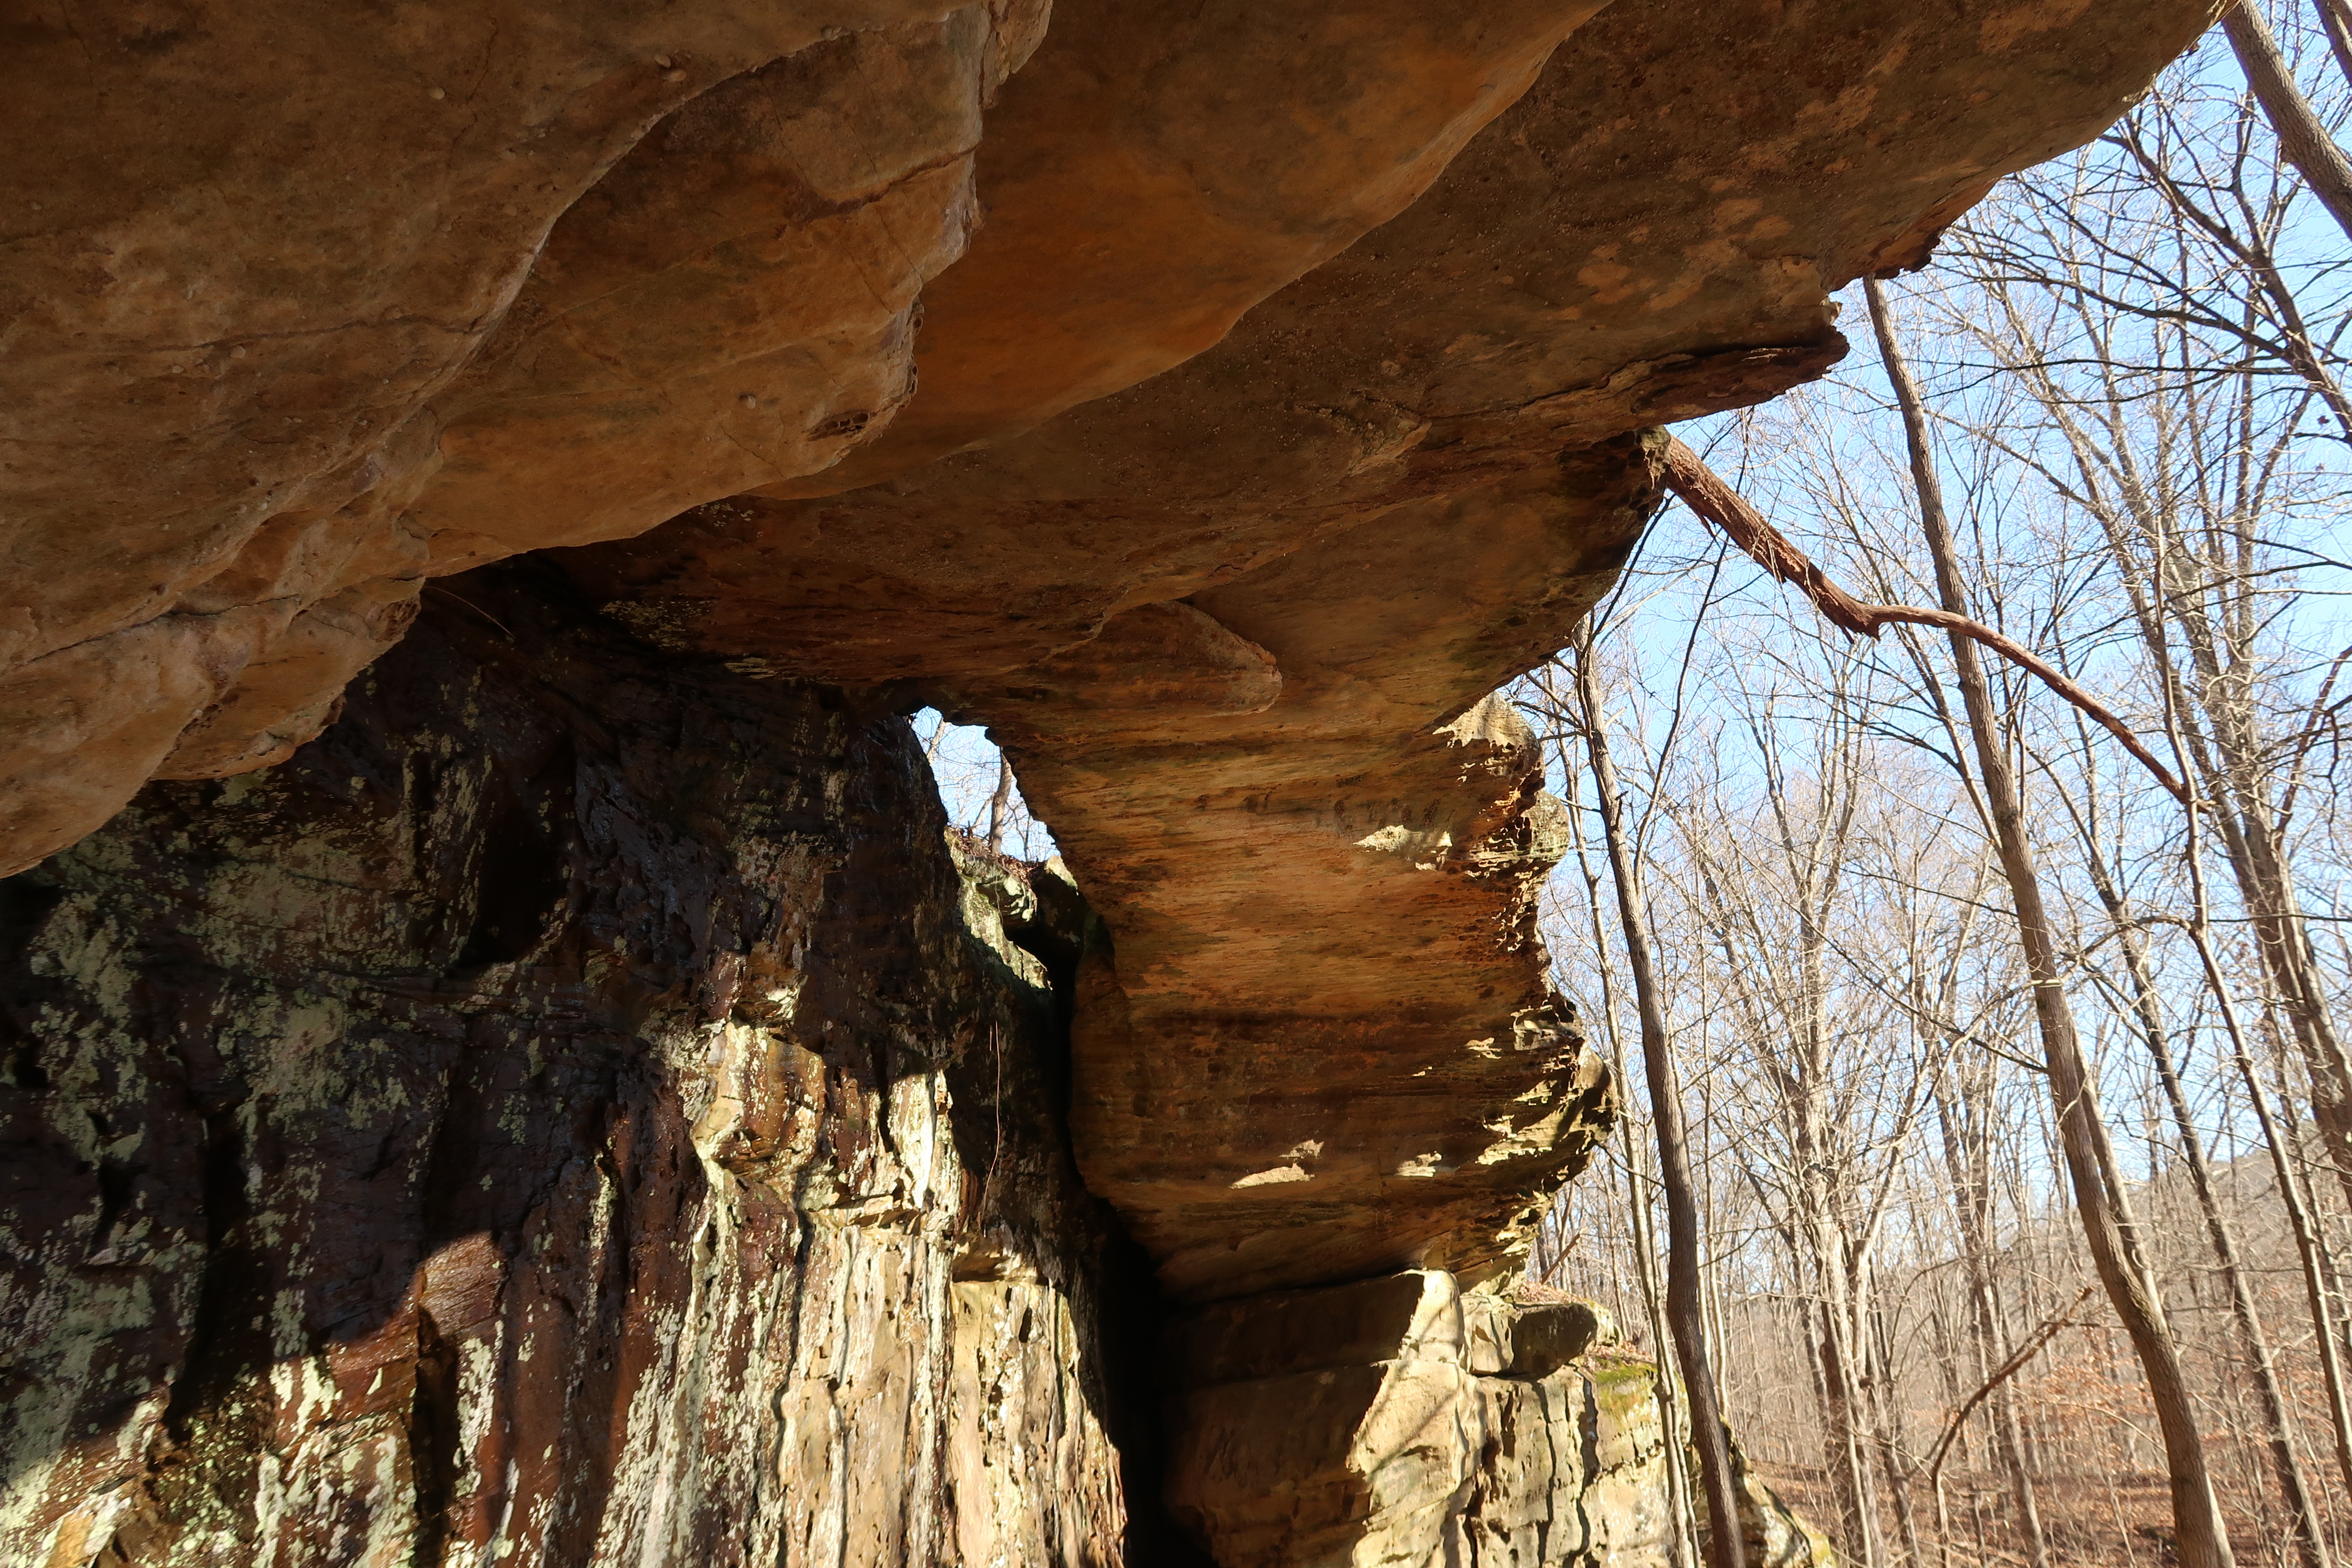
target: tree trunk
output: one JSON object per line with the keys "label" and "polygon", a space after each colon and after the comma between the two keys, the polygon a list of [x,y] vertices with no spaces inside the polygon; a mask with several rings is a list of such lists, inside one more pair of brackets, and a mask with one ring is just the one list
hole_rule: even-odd
{"label": "tree trunk", "polygon": [[[2177,1538],[2183,1568],[2232,1568],[2234,1560],[2176,1344],[2136,1242],[2135,1228],[2064,994],[2063,967],[2025,830],[2022,803],[2001,739],[1989,689],[1971,642],[1954,635],[1952,651],[1999,856],[2010,890],[2034,1001],[2063,1155],[2095,1269],[2138,1357],[2164,1439]],[[1874,328],[1902,414],[1925,532],[1944,608],[1957,615],[1971,614],[1935,473],[1924,408],[1895,336],[1883,287],[1874,278],[1865,284]]]}
{"label": "tree trunk", "polygon": [[1667,1316],[1684,1383],[1709,1521],[1705,1542],[1707,1568],[1743,1568],[1744,1555],[1738,1483],[1707,1349],[1701,1289],[1701,1239],[1685,1129],[1660,986],[1654,969],[1639,872],[1623,824],[1620,792],[1591,664],[1590,626],[1579,630],[1575,671],[1604,841],[1614,880],[1641,1029],[1645,1071],[1668,1219]]}
{"label": "tree trunk", "polygon": [[2345,0],[2315,0],[2315,5],[2330,44],[2331,53],[2347,82],[2352,82],[2352,4]]}
{"label": "tree trunk", "polygon": [[[1929,1087],[1937,1103],[1961,1236],[1969,1328],[1978,1362],[1977,1381],[1985,1382],[2011,1354],[2000,1329],[1992,1295],[1989,1175],[1984,1170],[1981,1120],[1986,1110],[1961,1106],[1967,1122],[1956,1128],[1952,1102],[1940,1070]],[[2048,1544],[2035,1491],[2025,1461],[2022,1436],[2011,1392],[2003,1385],[1990,1396],[1997,1453],[2010,1484],[2012,1503],[2032,1568],[2049,1568]]]}
{"label": "tree trunk", "polygon": [[[1658,1367],[1656,1392],[1662,1435],[1669,1455],[1679,1455],[1683,1448],[1673,1366],[1665,1352],[1673,1335],[1665,1319],[1664,1293],[1655,1276],[1655,1251],[1641,1152],[1632,1116],[1621,1113],[1618,1129],[1623,1150],[1627,1226],[1635,1277]],[[1574,798],[1575,763],[1562,740],[1558,749],[1560,766],[1570,782],[1570,807],[1575,855],[1583,882],[1601,994],[1601,1015],[1609,1043],[1611,1070],[1622,1084],[1629,1076],[1618,1015],[1615,975],[1607,951],[1599,874],[1591,863]],[[1668,1555],[1672,1568],[1684,1568],[1693,1559],[1696,1538],[1695,1510],[1687,1491],[1686,1466],[1672,1461],[1664,1466],[1668,1485]]]}
{"label": "tree trunk", "polygon": [[1871,1381],[1874,1428],[1890,1501],[1895,1510],[1906,1563],[1916,1568],[1922,1559],[1916,1520],[1905,1466],[1901,1411],[1895,1396],[1895,1366],[1883,1312],[1873,1310],[1870,1341],[1873,1374]]}
{"label": "tree trunk", "polygon": [[[2116,925],[2133,992],[2129,1002],[2140,1026],[2139,1033],[2157,1072],[2210,1247],[2230,1297],[2231,1310],[2252,1373],[2275,1478],[2294,1525],[2298,1552],[2307,1568],[2328,1568],[2330,1558],[2325,1532],[2294,1444],[2287,1403],[2232,1233],[2213,1190],[2210,1167],[2171,1051],[2156,984],[2140,935],[2126,925],[2123,900],[2095,844],[2084,844],[2095,890]],[[2342,1412],[2341,1381],[2333,1365],[2332,1346],[2324,1325],[2320,1330],[2333,1407]],[[2352,1489],[2352,1442],[2339,1419],[2336,1430],[2337,1457],[2347,1489]],[[2273,1145],[2284,1194],[2287,1192],[2284,1153]],[[2266,1111],[2262,1119],[2266,1136],[2272,1131]],[[2324,1302],[2315,1295],[2315,1309],[2324,1310]]]}
{"label": "tree trunk", "polygon": [[2221,23],[2247,80],[2279,140],[2281,151],[2350,238],[2352,235],[2352,161],[2336,146],[2298,86],[2259,6],[2259,0],[2238,0],[2222,14]]}
{"label": "tree trunk", "polygon": [[2341,1477],[2352,1497],[2352,1419],[2312,1214],[2303,1194],[2284,1133],[2272,1114],[2230,985],[2211,945],[2201,855],[2192,820],[2188,852],[2195,905],[2189,931],[2209,988],[2219,1007],[2239,1071],[2272,1161],[2278,1201],[2285,1213],[2297,1249],[2313,1322],[2315,1342],[2328,1398]]}
{"label": "tree trunk", "polygon": [[[2263,970],[2293,1029],[2313,1086],[2313,1108],[2342,1187],[2352,1199],[2352,1065],[2337,1030],[2266,785],[2268,750],[2254,722],[2242,660],[2226,660],[2211,622],[2192,595],[2203,587],[2177,581],[2187,571],[2169,535],[2159,536],[2162,599],[2181,631],[2196,676],[2197,702],[2212,726],[2210,737],[2185,727],[2181,738],[2204,785],[2211,814],[2252,929]],[[2163,659],[2168,652],[2159,637],[2151,651]]]}
{"label": "tree trunk", "polygon": [[993,851],[1001,851],[1003,837],[1009,821],[1009,805],[1013,781],[1010,759],[1000,753],[995,782],[989,804],[986,834],[987,847]]}

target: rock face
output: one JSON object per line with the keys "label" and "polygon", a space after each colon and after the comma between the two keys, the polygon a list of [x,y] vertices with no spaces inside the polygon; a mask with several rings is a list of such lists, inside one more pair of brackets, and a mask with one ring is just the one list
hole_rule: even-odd
{"label": "rock face", "polygon": [[[2208,20],[2205,0],[1488,0],[1133,6],[1103,0],[413,4],[361,16],[276,0],[110,0],[11,25],[0,80],[45,140],[0,173],[0,487],[11,570],[0,612],[0,866],[5,883],[5,1308],[27,1327],[0,1363],[0,1540],[40,1563],[1105,1562],[1184,1544],[1160,1520],[1161,1423],[1141,1364],[1162,1312],[1280,1314],[1298,1292],[1421,1270],[1471,1303],[1453,1361],[1411,1314],[1379,1356],[1190,1379],[1175,1496],[1232,1563],[1444,1538],[1496,1563],[1602,1558],[1643,1485],[1596,1372],[1472,1362],[1533,1209],[1587,1158],[1611,1102],[1534,936],[1533,897],[1560,843],[1535,745],[1494,691],[1567,640],[1655,508],[1660,426],[1770,397],[1842,354],[1828,295],[1859,274],[1912,264],[1997,177],[2095,135]],[[925,701],[993,731],[1066,854],[1069,880],[950,854],[900,714]],[[1227,1466],[1255,1388],[1316,1378],[1287,1515]],[[1391,1465],[1372,1408],[1390,1383],[1450,1436]]]}
{"label": "rock face", "polygon": [[[1371,1564],[1446,1564],[1465,1568],[1658,1568],[1674,1560],[1654,1367],[1628,1354],[1585,1302],[1520,1303],[1501,1293],[1463,1292],[1451,1274],[1420,1270],[1321,1290],[1276,1293],[1203,1310],[1171,1329],[1167,1359],[1175,1433],[1168,1494],[1171,1510],[1209,1542],[1223,1568],[1360,1568]],[[1742,1524],[1749,1560],[1763,1568],[1832,1568],[1828,1546],[1750,1475]]]}
{"label": "rock face", "polygon": [[1103,1333],[1105,1221],[1071,1166],[1057,1110],[1062,1032],[1044,963],[1004,936],[1007,910],[1069,953],[1027,889],[981,866],[961,898],[921,760],[902,721],[859,714],[827,689],[674,667],[517,574],[467,577],[362,684],[339,723],[287,765],[225,784],[162,784],[77,849],[6,885],[8,1112],[0,1311],[8,1320],[0,1560],[22,1563],[801,1563],[1097,1565],[1119,1561],[1127,1516]]}
{"label": "rock face", "polygon": [[[1560,1360],[1521,1381],[1495,1375],[1510,1370],[1509,1353],[1495,1354],[1494,1330],[1508,1331],[1509,1309],[1487,1297],[1468,1312],[1453,1276],[1433,1271],[1402,1274],[1360,1285],[1265,1296],[1207,1311],[1178,1327],[1171,1359],[1187,1385],[1179,1396],[1169,1491],[1171,1509],[1204,1536],[1225,1568],[1280,1568],[1379,1563],[1542,1563],[1581,1560],[1588,1543],[1582,1504],[1587,1403],[1584,1378]],[[1475,1314],[1487,1334],[1475,1337],[1465,1319]]]}
{"label": "rock face", "polygon": [[[1487,694],[1563,643],[1657,504],[1645,427],[1757,401],[1818,374],[1843,352],[1827,293],[1862,272],[1918,261],[1939,227],[2000,175],[2095,132],[2200,26],[2202,7],[1784,5],[1774,0],[1619,0],[1581,25],[1410,207],[1244,313],[1220,342],[1170,371],[988,445],[830,497],[807,492],[880,474],[897,438],[886,431],[835,474],[706,507],[649,534],[562,558],[590,594],[688,647],[854,684],[898,684],[992,726],[1107,924],[1113,952],[1087,979],[1076,1030],[1080,1163],[1188,1298],[1301,1286],[1422,1264],[1480,1278],[1509,1267],[1530,1194],[1577,1169],[1600,1103],[1547,987],[1523,893],[1549,862],[1537,757],[1507,718],[1465,719]],[[972,296],[925,321],[917,364],[958,367],[1004,336],[1036,334],[1030,295],[994,317]],[[967,263],[1018,243],[1024,211],[1009,195]],[[1097,187],[1101,207],[1156,206],[1162,190]],[[1105,306],[1081,290],[1072,316],[1106,333]],[[989,134],[1029,109],[1015,81]],[[1255,648],[1281,684],[1236,678]],[[1150,621],[1179,602],[1215,623]],[[1008,426],[1034,405],[1007,394]]]}
{"label": "rock face", "polygon": [[975,215],[971,174],[983,106],[1041,36],[1045,1],[826,0],[784,7],[730,0],[668,11],[618,5],[412,5],[395,24],[323,16],[299,4],[126,3],[11,27],[5,90],[30,122],[64,130],[1,174],[11,224],[0,310],[5,349],[10,603],[0,621],[0,839],[13,870],[97,827],[149,776],[214,777],[278,762],[324,724],[344,683],[402,633],[425,577],[534,547],[639,532],[690,504],[824,467],[908,396],[916,295],[961,248]]}

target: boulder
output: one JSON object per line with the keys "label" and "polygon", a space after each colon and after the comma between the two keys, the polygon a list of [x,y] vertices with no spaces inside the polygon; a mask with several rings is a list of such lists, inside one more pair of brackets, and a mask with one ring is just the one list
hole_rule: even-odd
{"label": "boulder", "polygon": [[1601,1321],[1587,1303],[1524,1304],[1489,1291],[1465,1291],[1444,1271],[1412,1271],[1337,1287],[1223,1301],[1182,1318],[1166,1336],[1163,1365],[1175,1435],[1166,1494],[1172,1515],[1203,1540],[1221,1568],[1353,1568],[1379,1564],[1459,1568],[1552,1568],[1658,1562],[1669,1515],[1653,1369],[1618,1355],[1589,1361]]}

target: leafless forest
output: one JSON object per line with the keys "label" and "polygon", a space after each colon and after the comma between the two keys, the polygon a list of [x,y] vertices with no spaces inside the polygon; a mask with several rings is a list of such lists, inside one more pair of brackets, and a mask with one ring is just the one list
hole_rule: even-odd
{"label": "leafless forest", "polygon": [[1688,1324],[1738,1442],[1855,1563],[2326,1563],[2352,1551],[2352,1061],[2347,1054],[2352,807],[2342,743],[2352,684],[2344,596],[2351,178],[2338,147],[2352,55],[2342,0],[2233,13],[2099,144],[2004,183],[1918,272],[1851,290],[1842,323],[1855,349],[1835,381],[1684,438],[1713,471],[1852,599],[1943,612],[1854,636],[1682,507],[1670,509],[1588,634],[1517,693],[1555,753],[1571,845],[1545,914],[1552,952],[1634,1104],[1611,1160],[1561,1194],[1535,1263],[1541,1279],[1605,1304],[1637,1343],[1674,1345],[1675,1169],[1688,1171]]}

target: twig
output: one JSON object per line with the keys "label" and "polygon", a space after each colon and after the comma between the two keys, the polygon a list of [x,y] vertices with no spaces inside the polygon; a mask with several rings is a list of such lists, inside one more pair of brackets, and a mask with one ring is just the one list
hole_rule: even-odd
{"label": "twig", "polygon": [[[1925,1470],[1932,1485],[1936,1482],[1942,1466],[1966,1419],[1999,1385],[2024,1366],[2061,1329],[2074,1325],[2071,1316],[2063,1314],[2047,1321],[1957,1410],[1929,1456]],[[2082,1307],[2093,1295],[2093,1288],[2085,1285],[2067,1310],[2069,1314]]]}
{"label": "twig", "polygon": [[1860,600],[1836,584],[1678,438],[1668,438],[1665,476],[1669,488],[1704,520],[1719,530],[1776,580],[1798,586],[1825,618],[1852,635],[1875,639],[1888,624],[1911,624],[1937,628],[1964,637],[2024,668],[2111,733],[2184,806],[2193,805],[2189,792],[2114,713],[2065,675],[2016,642],[1980,623],[1945,610],[1913,605],[1873,604]]}
{"label": "twig", "polygon": [[467,609],[499,631],[512,644],[519,644],[515,635],[502,622],[453,591],[436,583],[427,583],[421,591],[425,593],[437,593]]}

